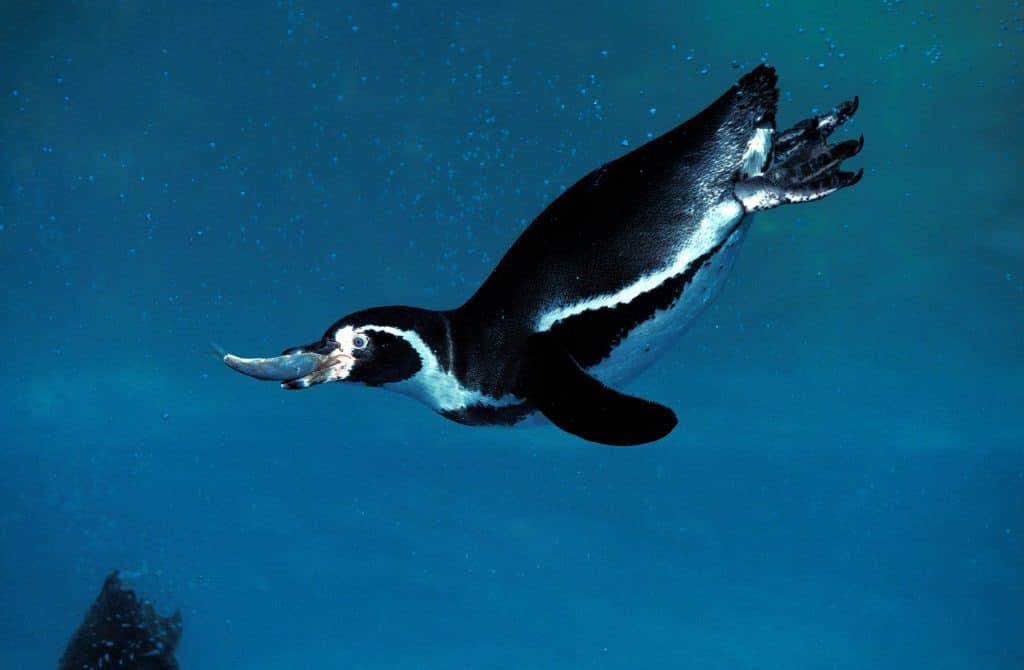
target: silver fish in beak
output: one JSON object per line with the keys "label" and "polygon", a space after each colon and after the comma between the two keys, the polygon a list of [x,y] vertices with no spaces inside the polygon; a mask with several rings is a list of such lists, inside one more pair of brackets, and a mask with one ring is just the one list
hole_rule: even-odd
{"label": "silver fish in beak", "polygon": [[289,381],[305,377],[317,371],[323,364],[326,356],[312,352],[300,352],[265,358],[243,358],[227,353],[222,360],[230,368],[256,379],[272,381]]}
{"label": "silver fish in beak", "polygon": [[287,349],[280,356],[263,358],[243,358],[227,353],[223,356],[224,363],[230,368],[256,379],[281,382],[282,388],[292,390],[303,389],[318,384],[346,379],[355,362],[354,356],[344,351],[337,341],[327,339],[312,344]]}

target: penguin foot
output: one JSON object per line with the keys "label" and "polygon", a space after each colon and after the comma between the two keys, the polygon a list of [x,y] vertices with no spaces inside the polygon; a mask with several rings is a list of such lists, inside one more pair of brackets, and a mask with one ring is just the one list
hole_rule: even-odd
{"label": "penguin foot", "polygon": [[852,101],[846,101],[837,106],[833,111],[827,114],[803,120],[788,130],[778,133],[774,143],[774,161],[779,162],[784,162],[799,149],[820,140],[822,142],[826,139],[840,126],[853,116],[859,106],[859,98],[855,97]]}
{"label": "penguin foot", "polygon": [[774,141],[772,165],[764,174],[744,179],[737,183],[736,194],[748,213],[791,203],[808,202],[822,198],[840,189],[856,184],[862,178],[863,170],[854,173],[839,170],[842,161],[857,155],[865,145],[863,135],[857,140],[849,140],[833,145],[828,144],[826,140],[832,133],[855,113],[859,105],[859,98],[839,104],[831,113],[803,120],[788,130],[778,133]]}

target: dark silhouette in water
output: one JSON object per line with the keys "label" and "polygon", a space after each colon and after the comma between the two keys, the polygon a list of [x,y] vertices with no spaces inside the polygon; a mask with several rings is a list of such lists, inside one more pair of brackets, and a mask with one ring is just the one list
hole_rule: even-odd
{"label": "dark silhouette in water", "polygon": [[87,612],[84,620],[71,639],[59,663],[58,670],[98,670],[105,668],[124,670],[178,670],[179,666],[173,654],[182,634],[182,619],[179,611],[168,617],[159,616],[149,600],[139,598],[134,591],[123,586],[116,570],[105,581],[99,595]]}

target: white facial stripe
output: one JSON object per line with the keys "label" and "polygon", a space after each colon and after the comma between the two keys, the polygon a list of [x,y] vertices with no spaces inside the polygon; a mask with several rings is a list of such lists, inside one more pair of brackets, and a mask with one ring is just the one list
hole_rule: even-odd
{"label": "white facial stripe", "polygon": [[354,348],[353,339],[356,333],[355,329],[350,326],[345,326],[337,331],[335,334],[335,340],[343,350],[348,351]]}
{"label": "white facial stripe", "polygon": [[697,229],[677,252],[673,262],[662,270],[641,277],[634,283],[614,293],[595,297],[574,304],[553,309],[540,316],[536,328],[538,332],[547,331],[558,322],[585,311],[594,310],[630,302],[639,296],[658,287],[667,280],[686,271],[690,264],[717,244],[726,230],[738,221],[743,215],[743,209],[739,202],[730,198],[716,205],[700,223]]}
{"label": "white facial stripe", "polygon": [[328,357],[331,362],[327,373],[322,381],[326,382],[333,381],[342,381],[348,378],[355,363],[352,353],[354,348],[353,341],[356,332],[350,325],[340,329],[335,335],[335,341],[339,344],[339,348],[331,352]]}
{"label": "white facial stripe", "polygon": [[418,333],[389,326],[369,325],[364,326],[365,330],[382,332],[402,338],[407,341],[421,358],[421,369],[410,379],[384,386],[411,395],[439,411],[448,411],[461,409],[471,405],[479,404],[497,407],[520,403],[523,400],[510,394],[496,399],[475,390],[467,389],[449,372],[442,369],[434,353]]}

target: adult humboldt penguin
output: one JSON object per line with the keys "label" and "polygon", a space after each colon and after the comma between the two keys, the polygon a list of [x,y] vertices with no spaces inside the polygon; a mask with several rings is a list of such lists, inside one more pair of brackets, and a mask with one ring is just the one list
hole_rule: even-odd
{"label": "adult humboldt penguin", "polygon": [[614,445],[633,445],[661,439],[677,425],[672,409],[613,390],[655,361],[721,289],[754,213],[784,204],[813,201],[857,182],[863,174],[841,171],[840,163],[861,151],[863,138],[828,145],[827,138],[857,110],[857,98],[776,134],[777,78],[774,69],[761,64],[697,116],[635,150],[591,172],[553,201],[519,237],[476,293],[462,306],[444,312],[396,306],[370,308],[341,318],[315,343],[289,349],[279,357],[250,359],[226,355],[225,364],[254,378],[280,381],[284,389],[301,389],[325,382],[346,381],[391,389],[414,396],[448,419],[471,425],[515,425],[538,412],[561,429],[590,441]]}

